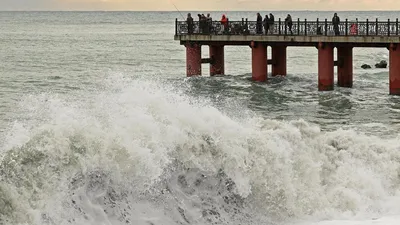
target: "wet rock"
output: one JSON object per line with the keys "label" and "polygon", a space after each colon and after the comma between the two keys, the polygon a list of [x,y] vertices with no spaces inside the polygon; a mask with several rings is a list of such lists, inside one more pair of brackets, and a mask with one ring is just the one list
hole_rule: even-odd
{"label": "wet rock", "polygon": [[365,69],[369,69],[372,67],[370,65],[364,64],[360,67],[362,68]]}
{"label": "wet rock", "polygon": [[387,62],[384,60],[380,61],[379,63],[375,64],[375,67],[378,68],[387,68]]}

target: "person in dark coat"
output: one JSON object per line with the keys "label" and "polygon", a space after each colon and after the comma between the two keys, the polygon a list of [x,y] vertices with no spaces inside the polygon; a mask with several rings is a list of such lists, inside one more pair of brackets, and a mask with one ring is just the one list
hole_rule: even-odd
{"label": "person in dark coat", "polygon": [[186,23],[187,21],[188,32],[189,36],[191,34],[193,34],[194,27],[194,23],[193,19],[190,12],[189,14],[188,12]]}
{"label": "person in dark coat", "polygon": [[274,30],[275,26],[274,27],[275,21],[274,16],[271,12],[269,15],[269,29],[271,34],[274,34]]}
{"label": "person in dark coat", "polygon": [[199,32],[200,34],[203,33],[203,28],[202,15],[200,14],[198,14],[199,24]]}
{"label": "person in dark coat", "polygon": [[207,33],[206,20],[206,18],[204,14],[198,14],[199,20],[199,33],[203,34]]}
{"label": "person in dark coat", "polygon": [[334,15],[332,19],[332,23],[334,28],[334,32],[336,36],[340,35],[339,26],[340,22],[340,18],[337,15],[337,13],[334,13]]}
{"label": "person in dark coat", "polygon": [[208,29],[208,30],[210,34],[213,30],[212,21],[212,16],[211,18],[210,13],[208,13],[206,18],[206,22]]}
{"label": "person in dark coat", "polygon": [[207,22],[207,17],[203,14],[201,14],[201,18],[202,28],[204,34],[209,34],[209,28]]}
{"label": "person in dark coat", "polygon": [[285,19],[285,24],[288,28],[288,31],[289,29],[291,35],[293,35],[292,29],[292,25],[293,25],[292,19],[290,14],[289,13]]}
{"label": "person in dark coat", "polygon": [[269,28],[269,19],[268,15],[265,15],[265,17],[263,23],[264,28],[266,36],[268,34]]}
{"label": "person in dark coat", "polygon": [[256,28],[256,33],[258,34],[262,34],[262,26],[263,20],[261,15],[259,14],[261,13],[257,13],[257,17]]}

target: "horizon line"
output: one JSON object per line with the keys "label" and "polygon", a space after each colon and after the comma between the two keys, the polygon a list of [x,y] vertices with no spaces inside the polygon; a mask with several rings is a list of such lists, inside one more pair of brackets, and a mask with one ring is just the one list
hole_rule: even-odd
{"label": "horizon line", "polygon": [[[322,12],[398,12],[398,10],[379,10],[373,9],[375,10],[180,10],[181,13],[182,12],[205,12],[203,11],[212,12],[268,12]],[[0,10],[0,12],[180,12],[176,10],[175,10]]]}

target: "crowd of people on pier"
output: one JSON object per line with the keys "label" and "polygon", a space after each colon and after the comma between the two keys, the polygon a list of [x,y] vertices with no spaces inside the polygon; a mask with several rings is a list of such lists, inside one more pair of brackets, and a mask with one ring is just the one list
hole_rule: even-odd
{"label": "crowd of people on pier", "polygon": [[[188,34],[198,33],[201,34],[211,34],[215,33],[216,29],[215,24],[212,19],[212,18],[209,12],[206,17],[204,14],[197,14],[199,23],[197,30],[195,32],[195,26],[194,19],[190,13],[188,13],[186,21],[187,25],[187,30]],[[274,34],[275,30],[275,16],[271,13],[268,14],[263,18],[260,13],[257,13],[256,24],[256,34],[260,35],[265,34]],[[234,23],[230,24],[227,15],[223,14],[219,22],[221,25],[221,29],[223,34],[244,34],[249,33],[247,25],[243,21],[240,23]],[[293,35],[293,21],[291,15],[288,13],[284,21],[285,28],[287,32]],[[334,15],[332,21],[333,28],[335,35],[340,35],[339,27],[340,23],[340,19],[336,12]],[[322,35],[321,27],[317,27],[317,33]]]}
{"label": "crowd of people on pier", "polygon": [[[208,13],[206,17],[204,14],[198,14],[199,27],[198,33],[205,34],[210,34],[214,32],[214,29],[212,17],[211,18],[210,13]],[[195,28],[194,24],[194,20],[190,13],[188,13],[187,18],[187,22],[188,34],[193,34]],[[223,14],[221,19],[220,22],[222,26],[222,30],[228,31],[228,18]]]}

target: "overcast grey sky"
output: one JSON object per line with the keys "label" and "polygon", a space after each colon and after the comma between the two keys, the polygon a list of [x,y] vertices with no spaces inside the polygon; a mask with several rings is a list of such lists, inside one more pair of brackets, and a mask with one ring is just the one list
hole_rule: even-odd
{"label": "overcast grey sky", "polygon": [[0,10],[128,10],[138,11],[145,10],[166,10],[171,11],[175,10],[173,3],[181,10],[210,10],[214,11],[218,10],[222,11],[227,10],[313,10],[400,10],[400,0],[0,0]]}

